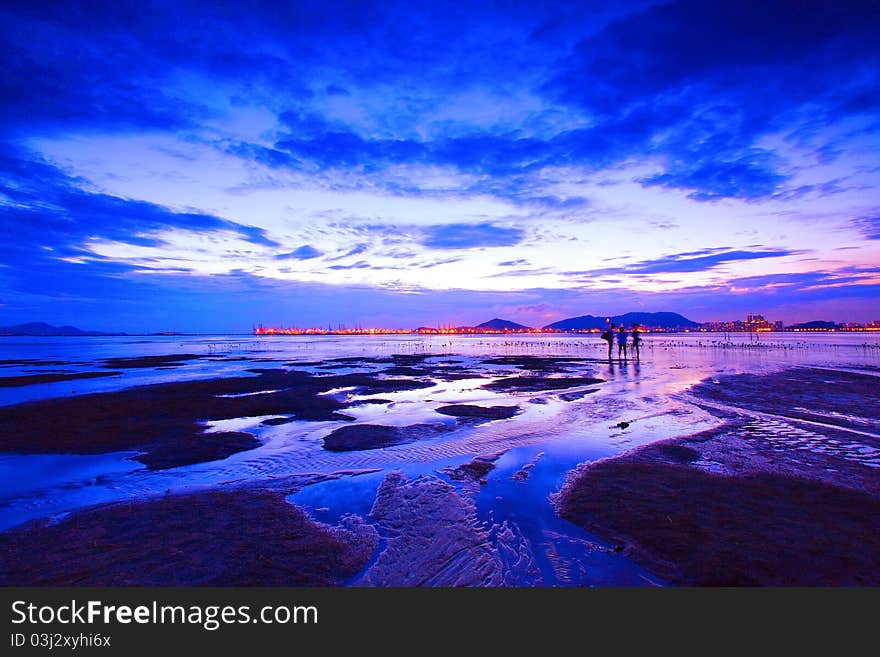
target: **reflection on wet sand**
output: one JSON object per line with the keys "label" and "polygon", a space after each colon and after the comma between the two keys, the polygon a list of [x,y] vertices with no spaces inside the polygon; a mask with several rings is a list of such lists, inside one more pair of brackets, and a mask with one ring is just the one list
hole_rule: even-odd
{"label": "reflection on wet sand", "polygon": [[[835,372],[850,370],[874,380],[879,356],[859,345],[768,345],[763,349],[704,343],[695,337],[643,341],[640,361],[602,360],[604,346],[596,338],[444,339],[437,340],[348,338],[305,341],[284,338],[267,341],[257,353],[199,355],[197,339],[180,345],[181,357],[155,351],[168,344],[143,345],[144,352],[126,353],[133,345],[109,344],[80,359],[84,370],[98,363],[132,364],[110,388],[106,379],[84,380],[97,394],[49,395],[57,383],[19,388],[21,399],[35,402],[0,407],[6,424],[17,428],[4,443],[0,473],[37,468],[36,458],[69,459],[54,477],[34,470],[39,486],[5,487],[0,503],[3,528],[47,517],[66,524],[88,506],[125,502],[130,515],[156,497],[235,489],[258,495],[296,477],[306,478],[288,491],[290,501],[330,528],[356,521],[379,537],[362,569],[336,581],[352,584],[434,584],[449,583],[525,585],[652,584],[689,580],[658,566],[637,536],[618,532],[607,519],[593,522],[571,504],[559,514],[550,500],[578,464],[627,453],[624,463],[644,445],[723,430],[711,443],[714,451],[688,462],[668,464],[695,470],[694,483],[702,476],[731,476],[724,450],[743,460],[753,457],[729,447],[743,431],[774,452],[779,463],[788,463],[792,454],[827,459],[802,466],[837,471],[865,482],[861,492],[871,497],[880,447],[865,434],[875,433],[875,417],[851,406],[854,392],[827,396],[820,373],[810,382],[799,365],[819,365]],[[39,525],[16,531],[16,538],[37,548],[52,531]],[[103,460],[85,464],[53,452],[100,454]],[[93,522],[121,512],[114,506],[88,511]],[[446,556],[473,551],[476,570]],[[425,536],[447,530],[449,545],[433,545]],[[827,404],[817,404],[805,391],[817,385]],[[800,389],[804,386],[796,404],[782,394]],[[47,350],[46,364],[59,356],[57,346]],[[390,499],[402,504],[392,520]]]}

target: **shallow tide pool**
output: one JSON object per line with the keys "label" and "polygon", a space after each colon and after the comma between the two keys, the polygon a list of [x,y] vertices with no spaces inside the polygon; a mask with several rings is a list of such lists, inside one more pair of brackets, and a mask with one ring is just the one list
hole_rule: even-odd
{"label": "shallow tide pool", "polygon": [[[550,499],[577,464],[619,454],[634,447],[710,428],[720,421],[682,396],[693,384],[723,375],[747,372],[766,373],[807,364],[880,374],[880,349],[875,338],[859,334],[762,336],[757,346],[748,334],[725,344],[717,334],[646,335],[640,362],[603,361],[604,344],[595,336],[458,337],[387,336],[303,337],[216,336],[137,338],[3,338],[0,342],[1,377],[44,371],[100,372],[106,359],[179,354],[195,356],[174,366],[121,369],[122,375],[0,389],[0,405],[118,389],[131,386],[221,376],[255,376],[246,370],[284,368],[324,375],[345,372],[382,372],[393,365],[381,362],[339,363],[325,369],[329,359],[359,357],[379,360],[392,354],[431,355],[427,370],[453,366],[476,375],[451,381],[435,380],[428,373],[392,376],[434,381],[432,387],[370,395],[345,388],[328,393],[350,405],[345,412],[358,424],[394,426],[437,424],[448,429],[413,443],[362,451],[328,452],[322,438],[347,422],[298,420],[273,426],[261,424],[272,415],[203,421],[207,431],[246,431],[258,437],[262,446],[216,461],[151,472],[130,458],[135,452],[88,455],[0,455],[0,528],[8,528],[35,518],[56,516],[95,504],[198,489],[276,481],[290,475],[346,473],[307,487],[289,497],[319,521],[334,524],[347,513],[368,518],[375,493],[385,475],[393,470],[441,478],[472,503],[476,516],[499,546],[515,540],[529,557],[509,570],[510,583],[548,585],[656,584],[660,582],[605,544],[555,515]],[[602,378],[604,383],[558,390],[488,391],[483,385],[508,376],[530,376],[535,373],[509,365],[484,363],[490,357],[520,355],[539,357],[559,356],[591,359],[567,364],[549,376],[582,376]],[[434,410],[446,404],[517,405],[521,412],[508,420],[462,422]],[[454,481],[443,471],[480,455],[501,453],[483,483]]]}

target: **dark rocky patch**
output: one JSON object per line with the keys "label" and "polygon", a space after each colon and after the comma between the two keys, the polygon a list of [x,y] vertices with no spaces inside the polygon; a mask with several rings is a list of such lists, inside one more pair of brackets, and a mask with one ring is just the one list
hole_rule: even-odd
{"label": "dark rocky patch", "polygon": [[561,515],[595,533],[630,545],[634,557],[671,582],[686,585],[824,585],[841,586],[880,585],[880,500],[860,492],[807,479],[763,473],[743,477],[714,475],[684,465],[632,460],[613,460],[594,463],[564,489],[557,504]]}
{"label": "dark rocky patch", "polygon": [[468,379],[481,379],[486,377],[481,374],[466,370],[454,370],[446,368],[438,369],[429,374],[434,378],[443,381],[454,381]]}
{"label": "dark rocky patch", "polygon": [[378,373],[362,373],[358,372],[345,374],[315,376],[307,372],[299,371],[290,371],[282,369],[264,369],[254,368],[245,371],[265,377],[266,381],[274,383],[271,387],[277,388],[291,385],[290,377],[294,377],[294,385],[299,388],[306,388],[310,391],[323,392],[338,388],[356,388],[359,393],[368,395],[419,389],[433,386],[433,383],[408,379],[393,379],[379,378]]}
{"label": "dark rocky patch", "polygon": [[51,368],[44,368],[31,367],[27,368],[22,368],[21,371],[26,374],[62,374],[73,373],[76,371],[71,369]]}
{"label": "dark rocky patch", "polygon": [[210,461],[221,460],[239,452],[251,450],[260,446],[261,442],[252,434],[244,432],[208,432],[187,436],[181,436],[173,442],[163,442],[151,447],[148,453],[140,455],[135,458],[152,470],[160,470]]}
{"label": "dark rocky patch", "polygon": [[443,425],[423,424],[412,425],[403,427],[363,424],[340,427],[324,438],[324,449],[331,451],[358,451],[374,449],[414,442],[418,440],[433,437],[447,429]]}
{"label": "dark rocky patch", "polygon": [[440,407],[434,410],[438,413],[463,418],[471,418],[495,420],[511,418],[520,412],[519,406],[498,406],[484,407],[475,405],[461,404],[454,404]]}
{"label": "dark rocky patch", "polygon": [[562,377],[558,378],[535,376],[515,376],[500,379],[484,385],[485,389],[500,391],[533,391],[537,392],[562,389],[604,383],[604,380],[590,377]]}
{"label": "dark rocky patch", "polygon": [[328,362],[351,363],[361,363],[390,364],[400,366],[411,366],[423,364],[427,360],[444,356],[440,354],[394,354],[390,356],[378,357],[359,356],[331,358]]}
{"label": "dark rocky patch", "polygon": [[126,503],[79,512],[52,526],[34,523],[0,534],[0,586],[322,586],[343,584],[363,568],[377,545],[375,529],[351,521],[347,527],[330,528],[313,522],[301,509],[288,503],[280,493],[239,490],[224,492],[216,491],[166,497],[137,504]]}
{"label": "dark rocky patch", "polygon": [[160,367],[174,367],[182,365],[186,361],[202,358],[200,355],[190,354],[172,354],[174,355],[150,356],[126,358],[110,358],[102,360],[102,367],[114,369],[134,369]]}
{"label": "dark rocky patch", "polygon": [[428,365],[434,365],[426,362],[426,361],[431,360],[439,361],[439,359],[450,356],[452,354],[398,354],[392,356],[392,361],[397,365],[414,365],[420,363]]}
{"label": "dark rocky patch", "polygon": [[701,456],[700,452],[694,448],[672,442],[665,442],[646,446],[641,453],[643,458],[648,459],[655,459],[671,463],[684,464],[691,463],[700,460]]}
{"label": "dark rocky patch", "polygon": [[[267,415],[294,415],[299,420],[322,420],[352,421],[351,417],[340,412],[346,405],[330,396],[318,394],[334,388],[353,386],[367,394],[425,387],[431,384],[408,380],[378,379],[365,373],[317,377],[304,372],[280,370],[255,370],[258,376],[221,378],[141,386],[118,391],[28,402],[0,408],[0,425],[15,429],[0,433],[0,451],[26,454],[43,453],[92,454],[113,451],[136,449],[146,452],[135,459],[153,468],[163,468],[228,457],[232,452],[259,446],[258,440],[238,434],[203,433],[203,421]],[[224,397],[218,395],[240,394],[276,390],[266,394]]]}
{"label": "dark rocky patch", "polygon": [[819,368],[794,368],[769,376],[764,375],[744,374],[718,377],[719,383],[703,382],[692,388],[693,394],[706,400],[766,412],[842,426],[850,426],[850,420],[833,415],[845,408],[854,415],[880,421],[880,388],[877,377],[865,374],[827,370]]}
{"label": "dark rocky patch", "polygon": [[[802,585],[843,586],[880,585],[880,484],[876,469],[860,461],[865,448],[877,447],[876,438],[864,431],[864,418],[877,417],[880,394],[874,377],[817,368],[799,368],[763,375],[745,374],[718,378],[719,383],[704,382],[693,389],[698,404],[725,421],[721,425],[695,434],[643,447],[622,456],[584,466],[574,473],[555,501],[559,514],[628,550],[631,556],[673,583],[689,585]],[[755,418],[754,411],[771,413],[771,420]],[[823,422],[822,426],[801,423],[805,417]]]}
{"label": "dark rocky patch", "polygon": [[82,364],[70,361],[51,360],[29,359],[7,359],[3,360],[0,360],[0,366],[36,365],[45,366],[64,366]]}
{"label": "dark rocky patch", "polygon": [[123,374],[121,371],[111,371],[107,372],[87,372],[65,373],[51,373],[35,374],[20,376],[0,377],[0,387],[21,387],[31,385],[83,379],[98,378],[110,376],[117,376]]}
{"label": "dark rocky patch", "polygon": [[410,366],[393,366],[384,369],[383,372],[388,375],[399,376],[423,376],[431,374],[435,371],[429,368],[418,368]]}
{"label": "dark rocky patch", "polygon": [[395,354],[390,357],[390,362],[399,366],[409,366],[421,364],[430,359],[434,359],[443,355],[437,354]]}
{"label": "dark rocky patch", "polygon": [[446,468],[442,471],[453,480],[458,481],[469,481],[478,482],[485,479],[489,473],[496,467],[495,463],[503,453],[494,453],[496,454],[481,455],[474,458],[470,462],[453,467]]}
{"label": "dark rocky patch", "polygon": [[565,371],[566,366],[578,364],[600,362],[599,359],[591,358],[569,357],[549,357],[527,356],[506,356],[482,360],[483,364],[502,365],[513,366],[524,370],[547,371]]}
{"label": "dark rocky patch", "polygon": [[595,388],[591,388],[593,389],[589,389],[572,392],[565,393],[561,393],[558,397],[562,400],[568,402],[576,401],[585,397],[590,394],[594,393],[599,390]]}
{"label": "dark rocky patch", "polygon": [[[328,370],[340,369],[348,367],[362,367],[368,365],[387,365],[381,372],[384,376],[426,377],[449,381],[470,378],[481,378],[480,374],[459,368],[451,367],[444,367],[427,361],[438,356],[430,354],[402,355],[398,354],[386,357],[347,357],[335,358],[323,363],[307,363],[323,369]],[[459,363],[462,361],[440,361],[447,363]],[[303,363],[290,363],[292,367]]]}
{"label": "dark rocky patch", "polygon": [[520,469],[513,473],[512,478],[517,481],[526,481],[529,477],[532,469],[536,466],[538,461],[545,455],[543,451],[535,455],[533,460],[523,465]]}
{"label": "dark rocky patch", "polygon": [[277,417],[273,418],[269,418],[261,422],[261,425],[270,426],[277,426],[286,424],[295,421],[295,418],[291,417]]}
{"label": "dark rocky patch", "polygon": [[[351,379],[352,383],[346,384],[357,386],[362,394],[378,394],[409,390],[413,390],[433,387],[435,384],[429,381],[425,381],[408,379],[380,379],[367,375],[352,374],[348,375]],[[359,375],[364,377],[358,380]]]}

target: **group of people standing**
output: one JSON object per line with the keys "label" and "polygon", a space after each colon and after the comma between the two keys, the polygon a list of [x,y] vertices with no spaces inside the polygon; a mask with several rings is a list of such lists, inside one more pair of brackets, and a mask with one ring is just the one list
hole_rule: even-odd
{"label": "group of people standing", "polygon": [[[608,360],[611,361],[614,342],[616,341],[618,346],[618,360],[626,360],[628,356],[628,348],[629,334],[626,330],[625,326],[621,324],[615,333],[615,323],[611,323],[609,328],[602,333],[601,338],[608,343]],[[640,359],[640,349],[641,339],[639,333],[639,324],[633,324],[632,329],[632,347],[636,361]]]}

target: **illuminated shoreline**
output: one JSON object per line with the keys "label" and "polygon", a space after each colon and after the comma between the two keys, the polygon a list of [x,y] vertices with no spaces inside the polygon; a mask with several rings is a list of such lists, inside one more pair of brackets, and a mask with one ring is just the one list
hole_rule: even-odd
{"label": "illuminated shoreline", "polygon": [[[307,336],[338,336],[351,335],[355,336],[376,335],[599,335],[602,331],[598,329],[565,330],[557,329],[480,329],[472,327],[400,329],[383,328],[339,329],[265,327],[260,326],[253,329],[253,335],[260,336],[302,335]],[[880,326],[863,326],[861,327],[815,328],[790,328],[776,329],[762,328],[738,331],[702,328],[677,330],[654,327],[639,327],[639,333],[754,333],[873,333],[880,332]]]}

